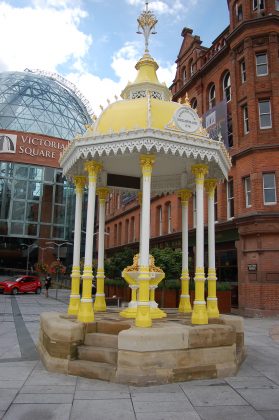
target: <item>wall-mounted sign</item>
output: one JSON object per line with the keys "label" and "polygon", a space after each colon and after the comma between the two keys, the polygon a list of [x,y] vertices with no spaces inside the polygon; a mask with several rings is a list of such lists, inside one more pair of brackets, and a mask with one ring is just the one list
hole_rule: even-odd
{"label": "wall-mounted sign", "polygon": [[199,129],[201,125],[201,123],[199,118],[195,110],[189,107],[184,106],[176,110],[176,111],[173,118],[177,126],[182,130],[188,133],[193,133]]}
{"label": "wall-mounted sign", "polygon": [[248,264],[248,271],[251,272],[256,272],[257,270],[257,264]]}
{"label": "wall-mounted sign", "polygon": [[68,140],[59,139],[42,135],[20,132],[9,132],[5,130],[0,132],[0,160],[5,160],[5,161],[36,164],[38,165],[54,167],[59,167],[59,159],[61,154],[67,146],[69,142]]}

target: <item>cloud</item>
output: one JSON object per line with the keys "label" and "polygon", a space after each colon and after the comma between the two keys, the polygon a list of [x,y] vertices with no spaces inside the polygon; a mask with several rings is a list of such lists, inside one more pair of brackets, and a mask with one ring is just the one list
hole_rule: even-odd
{"label": "cloud", "polygon": [[[0,56],[2,61],[0,64],[0,71],[7,70],[22,70],[27,67],[32,68],[41,68],[45,70],[53,71],[60,65],[70,61],[79,62],[89,49],[93,39],[79,30],[78,26],[81,20],[87,16],[86,12],[78,7],[71,8],[67,6],[72,2],[69,0],[34,0],[33,7],[27,7],[21,8],[13,7],[5,2],[0,2],[0,38],[6,42],[0,42]],[[56,7],[51,7],[53,3]]]}
{"label": "cloud", "polygon": [[[113,54],[111,66],[119,81],[114,81],[107,78],[101,78],[88,72],[72,73],[67,75],[67,79],[71,80],[80,90],[89,101],[96,115],[99,115],[101,111],[100,105],[107,107],[107,99],[114,103],[116,94],[119,98],[121,92],[130,80],[132,82],[135,80],[137,72],[135,68],[136,63],[141,56],[140,51],[141,47],[141,43],[126,42],[125,45]],[[160,82],[165,82],[169,86],[172,82],[174,78],[176,69],[176,64],[169,64],[163,67],[159,67],[157,74]]]}
{"label": "cloud", "polygon": [[[30,0],[30,7],[12,7],[9,2],[0,0],[0,38],[6,42],[0,42],[0,71],[22,71],[26,68],[43,70],[56,72],[62,65],[64,69],[63,77],[73,82],[80,91],[89,101],[96,114],[100,113],[99,105],[107,106],[107,99],[114,101],[114,96],[121,93],[128,81],[134,81],[136,77],[135,65],[142,53],[142,42],[127,42],[112,55],[110,64],[115,78],[104,78],[91,72],[87,65],[88,52],[93,41],[92,37],[81,31],[79,27],[88,14],[83,9],[82,0]],[[169,85],[173,80],[175,72],[175,65],[166,64],[158,70],[159,80]],[[108,38],[104,37],[101,42],[106,43]],[[139,4],[138,0],[128,0],[132,2]]]}
{"label": "cloud", "polygon": [[[149,10],[156,12],[159,14],[164,15],[162,14],[178,17],[182,14],[186,13],[189,9],[191,7],[197,4],[197,0],[188,0],[186,5],[184,4],[182,0],[174,0],[165,1],[159,0],[155,0],[150,2],[149,3]],[[129,5],[134,6],[140,6],[138,5],[144,6],[144,2],[141,0],[126,0]]]}

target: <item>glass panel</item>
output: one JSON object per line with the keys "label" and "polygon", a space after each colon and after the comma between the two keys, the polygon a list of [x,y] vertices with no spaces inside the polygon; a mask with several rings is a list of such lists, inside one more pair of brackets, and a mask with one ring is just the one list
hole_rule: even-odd
{"label": "glass panel", "polygon": [[53,238],[57,238],[64,239],[64,229],[63,227],[53,226]]}
{"label": "glass panel", "polygon": [[271,116],[268,114],[264,114],[266,115],[261,115],[260,120],[261,125],[262,129],[264,127],[271,127]]}
{"label": "glass panel", "polygon": [[59,203],[64,204],[66,203],[66,197],[67,191],[66,187],[65,187],[61,185],[56,185],[55,188],[55,203]]}
{"label": "glass panel", "polygon": [[53,183],[54,181],[54,169],[50,168],[45,168],[44,173],[44,181],[47,183]]}
{"label": "glass panel", "polygon": [[25,227],[25,235],[32,236],[39,236],[37,235],[38,225],[36,224],[26,224]]}
{"label": "glass panel", "polygon": [[271,174],[264,174],[264,188],[270,188],[274,189],[275,187],[275,177],[273,173],[269,173]]}
{"label": "glass panel", "polygon": [[23,235],[23,230],[24,224],[22,223],[11,223],[11,226],[10,233],[14,235],[16,234],[17,235]]}
{"label": "glass panel", "polygon": [[267,55],[265,54],[260,54],[256,56],[257,60],[257,64],[259,65],[262,64],[266,64],[267,60]]}
{"label": "glass panel", "polygon": [[43,174],[43,168],[33,168],[31,167],[29,171],[29,179],[35,180],[38,181],[42,180]]}
{"label": "glass panel", "polygon": [[267,73],[267,65],[259,65],[261,66],[257,66],[257,75],[266,75]]}
{"label": "glass panel", "polygon": [[28,167],[26,166],[20,166],[16,165],[15,170],[15,178],[24,179],[28,178]]}
{"label": "glass panel", "polygon": [[27,185],[26,181],[15,181],[14,186],[14,198],[26,199],[26,191]]}
{"label": "glass panel", "polygon": [[32,221],[36,222],[38,221],[39,211],[39,205],[36,203],[27,203],[26,219],[29,221]]}
{"label": "glass panel", "polygon": [[269,114],[270,112],[270,101],[261,101],[260,103],[259,101],[260,114]]}
{"label": "glass panel", "polygon": [[12,219],[15,220],[20,220],[24,221],[25,217],[25,202],[21,201],[15,201],[13,202],[12,213]]}
{"label": "glass panel", "polygon": [[64,224],[65,222],[65,206],[54,206],[54,210],[53,223],[58,224]]}
{"label": "glass panel", "polygon": [[276,202],[275,191],[274,189],[266,189],[264,192],[265,203],[274,203]]}
{"label": "glass panel", "polygon": [[8,226],[6,221],[1,221],[0,224],[0,235],[7,235],[8,233]]}
{"label": "glass panel", "polygon": [[0,162],[0,176],[1,176],[5,177],[6,175],[6,163]]}
{"label": "glass panel", "polygon": [[28,190],[28,194],[27,199],[30,200],[38,201],[40,199],[41,191],[41,183],[37,182],[29,182]]}

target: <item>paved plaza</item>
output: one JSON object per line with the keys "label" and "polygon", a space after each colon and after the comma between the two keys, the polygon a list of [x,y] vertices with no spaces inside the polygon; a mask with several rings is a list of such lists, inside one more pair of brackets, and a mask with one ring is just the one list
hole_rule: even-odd
{"label": "paved plaza", "polygon": [[182,382],[173,384],[138,388],[129,386],[47,372],[39,359],[35,346],[38,337],[40,313],[46,311],[65,312],[67,307],[67,291],[58,291],[58,300],[54,299],[56,292],[52,290],[48,299],[43,295],[26,295],[12,296],[0,295],[0,418],[7,420],[80,420],[84,419],[103,420],[221,420],[257,420],[261,419],[272,420],[279,420],[279,319],[245,319],[245,338],[248,355],[237,376],[223,379]]}

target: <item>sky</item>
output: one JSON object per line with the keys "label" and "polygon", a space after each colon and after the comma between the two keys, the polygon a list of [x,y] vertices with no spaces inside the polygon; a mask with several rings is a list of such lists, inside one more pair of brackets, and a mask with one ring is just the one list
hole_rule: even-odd
{"label": "sky", "polygon": [[[128,81],[133,81],[136,76],[135,64],[144,53],[144,41],[142,35],[137,34],[137,17],[145,8],[145,0],[8,0],[0,1],[0,71],[22,71],[27,68],[32,70],[37,69],[57,73],[73,83],[89,102],[94,113],[100,115],[100,105],[107,106],[107,99],[114,100],[115,95],[119,96]],[[160,67],[158,71],[159,80],[170,86],[175,76],[175,63],[182,41],[181,32],[184,27],[192,28],[195,35],[199,35],[205,47],[210,47],[213,41],[229,24],[227,0],[149,0],[149,8],[157,16],[156,35],[151,35],[149,52],[156,60]]]}

